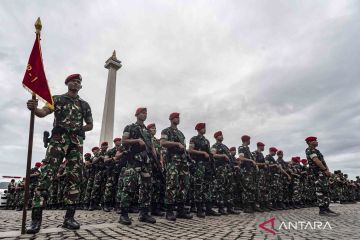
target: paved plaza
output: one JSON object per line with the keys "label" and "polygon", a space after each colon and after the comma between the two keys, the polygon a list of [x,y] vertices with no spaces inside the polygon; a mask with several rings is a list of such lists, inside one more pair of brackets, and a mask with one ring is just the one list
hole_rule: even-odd
{"label": "paved plaza", "polygon": [[[50,210],[44,211],[43,227],[39,234],[33,235],[21,235],[20,232],[22,212],[10,210],[0,210],[1,221],[0,228],[0,239],[215,239],[328,239],[334,239],[338,240],[349,239],[360,239],[360,204],[354,204],[340,205],[338,204],[332,205],[332,209],[341,213],[340,217],[319,217],[317,208],[309,208],[294,210],[279,211],[264,213],[232,215],[217,217],[208,217],[201,219],[195,217],[191,220],[185,220],[179,219],[175,222],[170,222],[163,218],[157,217],[157,222],[155,225],[142,223],[137,220],[137,214],[131,214],[133,221],[132,226],[124,226],[118,223],[118,215],[114,212],[107,213],[102,211],[77,211],[76,218],[82,225],[80,230],[76,231],[68,231],[60,227],[63,217],[65,211]],[[273,219],[275,235],[260,228],[259,226],[262,222]],[[271,229],[271,221],[264,226]],[[28,212],[28,219],[30,219],[30,212]],[[294,227],[297,223],[297,229]]]}

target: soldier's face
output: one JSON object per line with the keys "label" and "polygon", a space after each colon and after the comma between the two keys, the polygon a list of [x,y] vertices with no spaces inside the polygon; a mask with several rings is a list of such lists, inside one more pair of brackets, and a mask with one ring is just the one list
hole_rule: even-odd
{"label": "soldier's face", "polygon": [[222,142],[224,139],[222,135],[221,135],[216,139],[220,142]]}
{"label": "soldier's face", "polygon": [[271,156],[275,156],[276,154],[277,153],[271,151],[269,152]]}
{"label": "soldier's face", "polygon": [[280,158],[283,158],[283,154],[278,154],[276,155]]}
{"label": "soldier's face", "polygon": [[113,143],[117,146],[120,146],[121,145],[121,141],[116,141]]}
{"label": "soldier's face", "polygon": [[259,150],[262,151],[264,151],[264,146],[259,146]]}
{"label": "soldier's face", "polygon": [[154,128],[150,128],[149,130],[152,135],[155,136],[156,132],[156,127],[152,127]]}
{"label": "soldier's face", "polygon": [[105,146],[101,146],[101,149],[102,151],[106,151],[108,147],[107,145],[103,145]]}
{"label": "soldier's face", "polygon": [[230,152],[232,156],[235,156],[236,155],[236,151],[232,151]]}
{"label": "soldier's face", "polygon": [[199,130],[200,135],[201,134],[205,134],[206,132],[206,128],[202,128],[204,129]]}
{"label": "soldier's face", "polygon": [[137,115],[138,120],[143,121],[145,121],[147,118],[147,111],[144,111],[140,113]]}
{"label": "soldier's face", "polygon": [[81,81],[76,79],[72,79],[74,80],[69,81],[67,85],[68,85],[68,90],[71,91],[78,91],[82,88]]}
{"label": "soldier's face", "polygon": [[175,118],[171,120],[171,123],[175,125],[178,125],[180,122],[180,118]]}

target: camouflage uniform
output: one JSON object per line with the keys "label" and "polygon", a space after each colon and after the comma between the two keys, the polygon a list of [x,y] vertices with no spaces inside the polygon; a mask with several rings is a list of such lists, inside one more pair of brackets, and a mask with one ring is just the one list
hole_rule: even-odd
{"label": "camouflage uniform", "polygon": [[7,208],[14,208],[15,206],[15,199],[16,195],[15,193],[16,185],[15,181],[8,183],[8,187],[7,204]]}
{"label": "camouflage uniform", "polygon": [[55,110],[48,109],[54,113],[54,127],[49,145],[46,152],[46,156],[43,162],[45,163],[41,168],[41,173],[39,179],[39,183],[33,199],[33,207],[37,208],[43,206],[49,194],[48,191],[52,182],[55,178],[62,160],[66,158],[68,162],[65,167],[65,171],[67,180],[67,184],[65,187],[64,203],[68,205],[73,205],[77,203],[80,189],[79,188],[82,164],[83,138],[81,134],[83,123],[84,120],[87,124],[92,123],[92,116],[89,104],[83,100],[78,96],[74,98],[71,97],[66,94],[53,96]]}
{"label": "camouflage uniform", "polygon": [[85,179],[87,179],[86,184],[86,189],[84,198],[84,202],[85,208],[89,207],[91,196],[92,191],[94,182],[95,174],[95,167],[92,163],[92,157],[87,161],[91,162],[87,165],[89,166],[85,166]]}
{"label": "camouflage uniform", "polygon": [[[296,205],[300,203],[301,199],[301,192],[300,177],[296,176],[293,176],[291,184],[291,197],[292,203],[294,203]],[[292,173],[300,175],[300,164],[298,164],[293,162],[290,164],[290,168],[292,172]]]}
{"label": "camouflage uniform", "polygon": [[35,167],[30,170],[30,174],[29,191],[29,205],[32,206],[32,200],[34,196],[35,190],[38,184],[39,175],[30,177],[33,174],[40,174],[40,172],[39,168]]}
{"label": "camouflage uniform", "polygon": [[280,175],[277,163],[273,156],[270,154],[268,154],[265,158],[265,162],[270,165],[276,165],[268,168],[268,181],[270,193],[269,194],[269,199],[272,203],[272,204],[276,206],[279,204],[278,203],[282,202],[281,195],[280,193],[279,195],[280,189],[279,187],[278,187],[280,183]]}
{"label": "camouflage uniform", "polygon": [[93,161],[93,165],[95,169],[95,173],[94,182],[92,190],[90,199],[91,203],[89,204],[97,206],[98,207],[101,202],[104,190],[105,180],[105,169],[104,158],[106,155],[107,151],[105,150],[101,150],[94,156]]}
{"label": "camouflage uniform", "polygon": [[[246,161],[242,161],[241,166],[241,171],[243,187],[242,195],[243,199],[245,205],[252,205],[255,203],[256,199],[256,170],[254,166],[250,162]],[[254,157],[250,151],[249,147],[244,145],[243,145],[238,148],[239,157],[240,156],[242,156],[248,159],[254,160]]]}
{"label": "camouflage uniform", "polygon": [[152,201],[153,208],[159,208],[159,206],[164,195],[165,189],[165,177],[164,170],[161,165],[160,162],[160,156],[162,153],[162,149],[160,144],[160,140],[159,140],[154,137],[153,136],[153,141],[154,145],[157,155],[157,159],[153,163],[153,169],[152,167],[153,175],[153,189],[152,198],[151,203]]}
{"label": "camouflage uniform", "polygon": [[15,204],[18,210],[21,210],[23,208],[24,204],[24,193],[25,193],[24,189],[25,185],[25,181],[23,180],[19,180],[19,181],[16,185],[15,196],[16,194],[15,200]]}
{"label": "camouflage uniform", "polygon": [[65,203],[64,200],[64,192],[66,184],[66,179],[65,170],[66,162],[63,162],[60,166],[57,175],[58,182],[57,193],[57,208],[63,208]]}
{"label": "camouflage uniform", "polygon": [[305,151],[309,165],[310,171],[312,171],[316,179],[315,184],[317,200],[317,203],[320,208],[328,208],[330,203],[329,188],[329,184],[327,176],[323,173],[319,167],[314,163],[313,159],[316,157],[321,161],[323,165],[327,168],[327,166],[323,156],[320,151],[314,148],[313,148],[308,147]]}
{"label": "camouflage uniform", "polygon": [[121,192],[121,208],[129,209],[133,196],[137,190],[139,194],[139,206],[143,211],[148,212],[151,200],[152,188],[152,169],[151,165],[153,160],[150,152],[153,146],[152,139],[151,135],[149,131],[145,126],[138,123],[134,123],[126,126],[123,133],[123,137],[127,137],[130,139],[142,139],[146,144],[148,150],[144,149],[137,145],[134,145],[130,147],[126,147],[128,151],[125,157],[126,161],[126,168],[124,173],[123,182],[123,188]]}
{"label": "camouflage uniform", "polygon": [[[165,160],[166,166],[166,185],[165,202],[168,206],[168,207],[172,206],[176,203],[182,204],[185,203],[186,198],[189,187],[189,180],[190,176],[188,163],[186,158],[185,151],[182,151],[177,148],[168,148],[166,152]],[[181,131],[176,128],[169,127],[161,131],[161,139],[168,141],[179,142],[186,148],[185,137]]]}
{"label": "camouflage uniform", "polygon": [[[256,180],[256,189],[257,187],[256,196],[256,201],[262,206],[264,206],[270,199],[270,190],[269,186],[270,182],[270,174],[269,170],[267,166],[263,166],[265,167],[260,167],[258,173],[257,171]],[[254,157],[256,162],[259,163],[265,164],[265,163],[269,164],[265,160],[265,158],[262,152],[258,151],[254,151],[252,154]]]}

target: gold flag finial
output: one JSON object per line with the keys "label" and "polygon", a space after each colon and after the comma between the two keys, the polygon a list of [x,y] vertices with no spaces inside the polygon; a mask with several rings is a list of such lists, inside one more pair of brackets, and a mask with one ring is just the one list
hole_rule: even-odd
{"label": "gold flag finial", "polygon": [[42,28],[42,26],[41,22],[40,17],[38,17],[35,23],[36,33],[39,34]]}
{"label": "gold flag finial", "polygon": [[112,56],[112,58],[116,59],[116,51],[114,49]]}

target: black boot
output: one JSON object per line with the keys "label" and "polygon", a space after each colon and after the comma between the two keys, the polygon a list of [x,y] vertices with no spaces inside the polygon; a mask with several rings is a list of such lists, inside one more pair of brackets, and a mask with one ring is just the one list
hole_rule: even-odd
{"label": "black boot", "polygon": [[249,203],[245,203],[244,206],[244,213],[254,213],[254,211],[251,204]]}
{"label": "black boot", "polygon": [[95,203],[92,199],[90,202],[90,204],[88,210],[89,211],[94,211],[95,209]]}
{"label": "black boot", "polygon": [[279,209],[281,210],[285,210],[286,208],[283,202],[279,201],[278,204]]}
{"label": "black boot", "polygon": [[139,218],[137,219],[141,222],[144,222],[153,224],[156,223],[156,219],[150,215],[149,215],[148,211],[149,212],[148,208],[142,208],[140,211]]}
{"label": "black boot", "polygon": [[164,216],[164,214],[160,209],[159,204],[153,203],[151,209],[151,215],[156,216],[160,216],[160,217]]}
{"label": "black boot", "polygon": [[18,205],[16,209],[16,211],[22,211],[22,207],[23,208],[21,205]]}
{"label": "black boot", "polygon": [[340,214],[341,213],[337,213],[329,209],[329,207],[328,207],[324,209],[326,210],[325,211],[330,215],[335,216],[339,216]]}
{"label": "black boot", "polygon": [[218,213],[222,215],[228,215],[224,208],[223,204],[219,204]]}
{"label": "black boot", "polygon": [[103,211],[108,212],[112,211],[111,210],[110,207],[110,203],[106,202],[105,204],[104,202],[104,206]]}
{"label": "black boot", "polygon": [[193,218],[192,214],[187,212],[183,203],[179,203],[177,206],[177,212],[176,216],[177,218],[186,219],[191,219]]}
{"label": "black boot", "polygon": [[34,234],[39,232],[40,230],[41,225],[42,221],[42,213],[43,209],[41,208],[33,208],[32,210],[32,214],[31,219],[32,217],[31,225],[27,228],[26,229],[26,233],[29,234]]}
{"label": "black boot", "polygon": [[121,212],[120,217],[118,222],[124,225],[131,225],[131,221],[128,215],[128,209],[126,208],[121,208]]}
{"label": "black boot", "polygon": [[75,230],[80,228],[80,225],[74,218],[76,207],[71,205],[69,206],[68,206],[65,214],[63,226],[61,227],[66,228],[70,230]]}
{"label": "black boot", "polygon": [[166,219],[170,221],[176,221],[176,216],[174,214],[173,210],[173,206],[172,204],[168,204],[167,206],[166,215]]}
{"label": "black boot", "polygon": [[264,212],[264,210],[258,207],[256,203],[254,202],[252,205],[253,210],[256,212]]}
{"label": "black boot", "polygon": [[198,218],[205,218],[205,212],[204,212],[202,207],[202,203],[198,203],[196,204],[197,208],[197,214],[196,214]]}
{"label": "black boot", "polygon": [[208,202],[207,204],[206,202],[206,215],[209,216],[220,216],[221,214],[212,210],[212,204]]}
{"label": "black boot", "polygon": [[230,214],[235,215],[239,214],[239,212],[235,210],[232,204],[227,204],[226,208],[227,206],[227,213]]}
{"label": "black boot", "polygon": [[260,202],[259,206],[260,206],[261,209],[265,212],[270,212],[270,208],[269,210],[266,206],[266,202]]}
{"label": "black boot", "polygon": [[129,208],[129,213],[139,213],[139,209],[138,209],[137,205],[131,205]]}
{"label": "black boot", "polygon": [[192,203],[190,208],[190,212],[195,213],[197,212],[196,208],[195,203]]}

